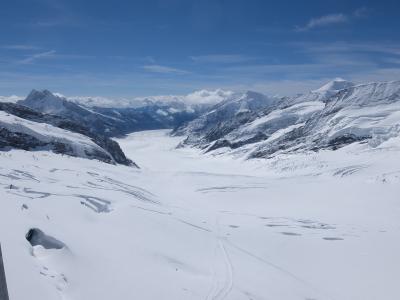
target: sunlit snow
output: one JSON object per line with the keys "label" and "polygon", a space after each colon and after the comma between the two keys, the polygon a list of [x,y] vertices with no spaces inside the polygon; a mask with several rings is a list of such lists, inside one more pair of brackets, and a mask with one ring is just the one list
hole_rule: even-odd
{"label": "sunlit snow", "polygon": [[[279,155],[269,160],[246,161],[228,156],[203,155],[191,148],[175,149],[180,140],[164,130],[134,133],[119,141],[125,153],[140,165],[141,169],[54,154],[49,152],[12,150],[0,153],[0,196],[3,204],[0,213],[0,233],[10,298],[14,300],[37,299],[245,299],[298,299],[369,300],[376,299],[399,300],[398,279],[400,275],[399,244],[400,208],[398,199],[400,178],[400,139],[392,137],[373,149],[366,144],[353,144],[338,150]],[[41,231],[39,242],[32,246],[26,235],[35,228]],[[55,240],[57,247],[49,247],[49,242]]]}

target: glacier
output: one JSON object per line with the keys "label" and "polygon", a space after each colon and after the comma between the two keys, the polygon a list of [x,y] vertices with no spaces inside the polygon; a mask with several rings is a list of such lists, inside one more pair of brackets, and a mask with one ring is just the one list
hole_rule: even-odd
{"label": "glacier", "polygon": [[[294,299],[377,299],[383,295],[389,300],[399,299],[397,279],[400,271],[398,232],[399,223],[398,186],[400,182],[399,137],[389,139],[373,149],[366,144],[353,144],[334,151],[281,155],[267,161],[258,159],[248,160],[202,153],[194,148],[175,148],[183,138],[170,136],[167,130],[134,133],[118,141],[125,152],[140,162],[141,169],[106,164],[93,160],[58,155],[47,151],[30,152],[19,150],[1,152],[1,219],[0,231],[10,299],[222,299],[272,298],[289,300]],[[32,246],[25,236],[34,227],[66,245],[60,249],[47,249],[40,244]]]}

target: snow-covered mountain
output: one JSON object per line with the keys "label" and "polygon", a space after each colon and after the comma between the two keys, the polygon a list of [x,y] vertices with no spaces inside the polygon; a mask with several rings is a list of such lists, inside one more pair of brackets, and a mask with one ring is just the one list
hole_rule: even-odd
{"label": "snow-covered mountain", "polygon": [[51,125],[43,123],[32,122],[1,111],[0,112],[0,126],[1,136],[0,145],[3,149],[4,147],[15,148],[20,148],[25,150],[38,149],[50,149],[57,153],[68,154],[72,156],[87,158],[96,158],[103,161],[115,163],[113,157],[102,148],[97,145],[86,136],[55,127]]}
{"label": "snow-covered mountain", "polygon": [[[311,91],[310,94],[313,94],[317,96],[322,101],[327,99],[339,92],[339,91],[345,89],[350,88],[355,85],[353,83],[345,80],[341,78],[337,78],[333,80],[324,85],[318,89],[314,91]],[[307,96],[310,97],[310,95]]]}
{"label": "snow-covered mountain", "polygon": [[38,91],[33,89],[25,100],[19,101],[18,103],[44,113],[55,114],[79,122],[86,124],[93,132],[110,136],[118,136],[135,131],[154,129],[173,128],[193,119],[205,112],[211,105],[223,100],[230,95],[230,92],[226,92],[219,90],[213,92],[205,91],[196,92],[183,97],[172,96],[168,97],[151,97],[134,99],[132,102],[120,101],[112,102],[105,98],[82,98],[68,99],[58,94],[54,94],[47,90]]}
{"label": "snow-covered mountain", "polygon": [[211,109],[196,119],[175,129],[173,135],[189,135],[185,142],[187,144],[197,143],[201,146],[217,140],[230,132],[242,124],[247,122],[261,111],[270,108],[276,103],[278,99],[269,97],[252,91],[248,91],[244,93],[234,93],[230,95],[230,97],[210,108]]}
{"label": "snow-covered mountain", "polygon": [[240,153],[248,157],[266,157],[279,151],[297,151],[301,149],[314,150],[329,148],[334,149],[355,142],[368,142],[372,145],[376,145],[392,136],[399,135],[400,117],[398,113],[400,106],[400,81],[356,85],[342,80],[335,80],[314,91],[307,94],[283,98],[278,101],[273,101],[271,106],[256,111],[256,113],[248,114],[244,118],[220,115],[211,122],[205,122],[206,116],[201,116],[182,127],[176,132],[189,135],[180,146],[193,146],[212,151]]}
{"label": "snow-covered mountain", "polygon": [[242,93],[219,90],[213,91],[202,90],[182,97],[172,96],[137,98],[133,104],[119,108],[96,106],[94,101],[90,107],[44,90],[40,91],[33,90],[21,104],[44,113],[57,115],[88,127],[93,134],[105,135],[109,137],[120,136],[131,132],[152,129],[174,128],[173,135],[187,137],[179,146],[191,146],[198,147],[206,151],[231,152],[240,154],[249,158],[260,157],[267,157],[279,151],[315,150],[328,148],[333,149],[355,142],[369,142],[372,146],[398,133],[398,118],[396,114],[399,103],[399,82],[372,83],[359,85],[338,78],[317,89],[305,94],[292,97],[277,98],[250,91]]}
{"label": "snow-covered mountain", "polygon": [[117,143],[109,138],[126,134],[134,131],[175,127],[198,116],[207,110],[210,106],[228,97],[231,93],[220,90],[210,92],[204,90],[190,94],[181,99],[176,97],[151,97],[141,99],[135,107],[127,106],[120,108],[116,107],[86,106],[77,101],[72,101],[59,94],[54,94],[47,90],[32,90],[26,99],[18,101],[18,104],[8,103],[0,101],[0,111],[3,111],[1,121],[1,134],[0,147],[4,149],[10,149],[14,148],[28,150],[47,149],[59,153],[88,158],[94,158],[111,163],[119,163],[129,165],[136,165],[125,156]]}
{"label": "snow-covered mountain", "polygon": [[118,143],[104,136],[96,134],[81,124],[59,116],[40,113],[24,106],[12,103],[0,103],[0,150],[18,149],[31,150],[50,150],[57,153],[78,157],[96,159],[109,163],[116,163],[128,165],[136,165],[125,156],[118,144]]}
{"label": "snow-covered mountain", "polygon": [[43,113],[58,115],[70,120],[84,124],[93,132],[108,135],[106,136],[111,136],[119,134],[123,134],[123,130],[126,126],[125,121],[99,113],[82,105],[69,101],[65,98],[54,94],[47,90],[38,91],[36,90],[32,90],[25,100],[19,101],[18,104],[22,105]]}
{"label": "snow-covered mountain", "polygon": [[76,106],[68,102],[66,99],[53,94],[47,90],[37,91],[39,90],[32,90],[28,96],[23,100],[19,101],[19,104],[24,106],[29,107],[37,111],[48,114],[54,114],[59,115],[67,113],[69,109],[74,109],[79,111],[79,107]]}

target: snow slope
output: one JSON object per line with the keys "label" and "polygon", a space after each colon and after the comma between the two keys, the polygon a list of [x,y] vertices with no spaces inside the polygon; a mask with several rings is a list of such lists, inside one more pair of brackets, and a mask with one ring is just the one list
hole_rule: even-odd
{"label": "snow slope", "polygon": [[368,137],[371,139],[370,143],[376,145],[390,137],[400,134],[400,81],[394,81],[392,82],[364,84],[345,89],[329,99],[328,103],[315,123],[310,122],[311,132],[314,138],[330,141],[346,134],[361,137]]}
{"label": "snow slope", "polygon": [[229,97],[223,101],[218,103],[197,118],[174,129],[173,135],[187,135],[187,139],[184,142],[185,145],[189,145],[193,144],[200,147],[209,145],[209,143],[219,139],[220,138],[239,127],[244,123],[248,122],[252,118],[260,112],[273,106],[278,99],[266,96],[262,94],[250,91],[242,93],[234,93]]}
{"label": "snow slope", "polygon": [[342,90],[353,87],[354,83],[345,80],[341,78],[336,78],[316,90],[311,92],[312,93],[318,96],[319,99],[324,100],[328,99],[329,97],[333,96]]}
{"label": "snow slope", "polygon": [[[334,151],[323,150],[317,153],[296,153],[276,156],[270,159],[245,161],[227,156],[204,155],[195,149],[175,149],[182,137],[170,137],[168,131],[137,132],[117,141],[126,153],[135,157],[142,170],[105,164],[96,161],[57,155],[47,152],[28,152],[17,150],[0,153],[0,237],[11,299],[69,299],[211,299],[348,300],[399,299],[398,280],[400,273],[399,251],[400,203],[398,199],[400,178],[400,141],[398,137],[391,138],[372,148],[365,144],[352,144]],[[24,237],[32,227],[39,229],[45,234],[43,245],[55,238],[62,249],[46,249],[39,245],[33,246]]]}
{"label": "snow slope", "polygon": [[[34,150],[41,149],[52,149],[58,152],[84,158],[100,158],[110,162],[115,163],[114,158],[106,151],[95,143],[88,137],[84,135],[59,128],[46,123],[33,122],[8,113],[4,111],[0,111],[0,128],[4,129],[11,133],[19,134],[25,137],[34,140],[32,147],[27,140],[26,144],[21,147]],[[63,148],[62,152],[59,148]]]}

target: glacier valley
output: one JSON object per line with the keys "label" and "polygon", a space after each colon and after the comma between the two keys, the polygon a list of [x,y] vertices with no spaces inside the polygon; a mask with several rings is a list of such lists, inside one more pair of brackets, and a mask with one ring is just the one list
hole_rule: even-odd
{"label": "glacier valley", "polygon": [[72,300],[105,299],[190,299],[369,300],[377,299],[399,300],[400,254],[399,230],[400,138],[395,136],[372,147],[367,143],[354,143],[333,151],[329,149],[288,153],[271,157],[247,159],[214,152],[205,153],[197,147],[177,147],[186,137],[170,135],[170,130],[152,130],[133,133],[117,140],[125,154],[141,167],[109,164],[96,160],[58,154],[42,149],[33,152],[17,149],[0,152],[0,234],[10,299]]}

